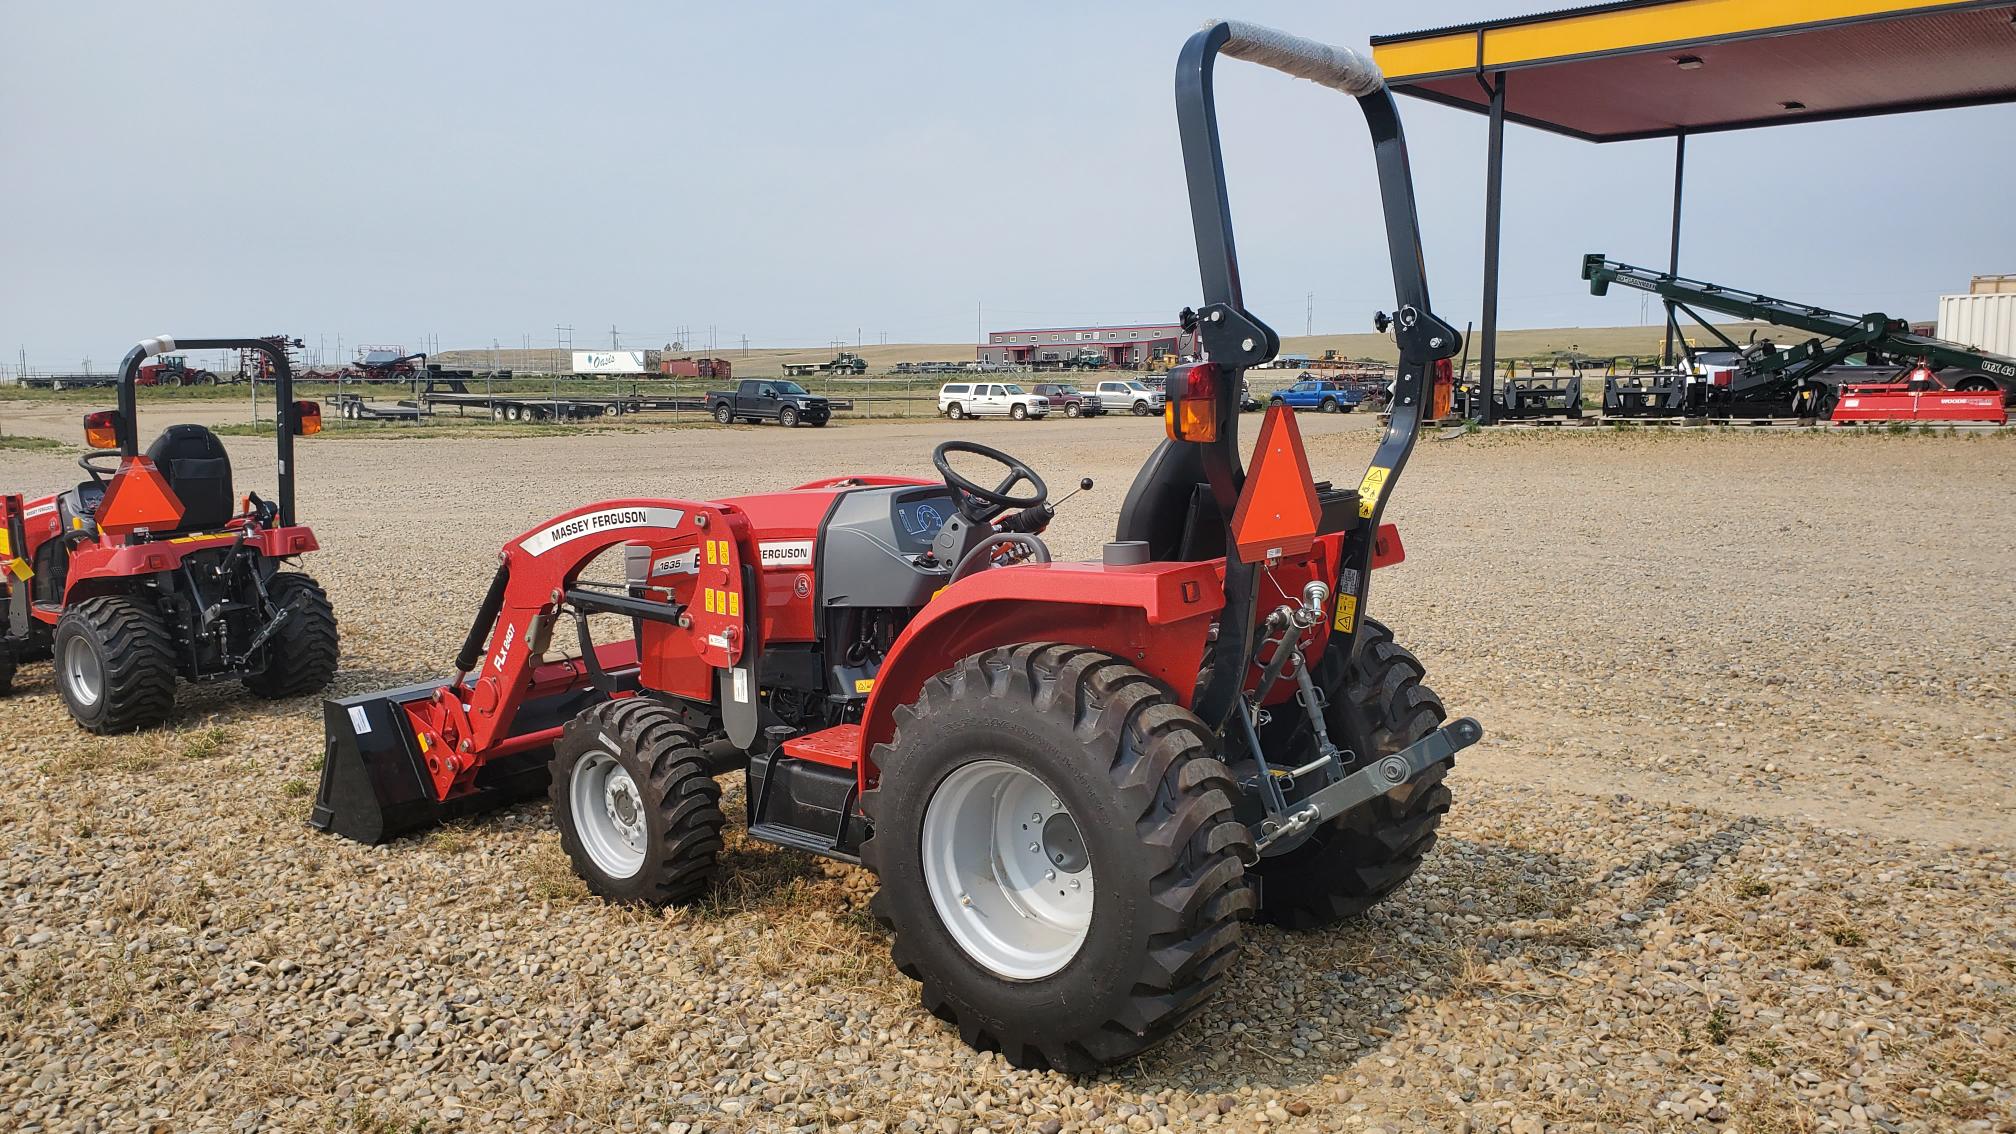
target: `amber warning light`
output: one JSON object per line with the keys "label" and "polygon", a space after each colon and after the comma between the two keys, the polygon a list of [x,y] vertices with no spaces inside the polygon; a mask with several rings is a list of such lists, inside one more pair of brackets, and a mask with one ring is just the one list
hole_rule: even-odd
{"label": "amber warning light", "polygon": [[83,419],[85,438],[87,446],[94,449],[112,449],[118,446],[118,415],[112,411],[98,411],[86,415]]}

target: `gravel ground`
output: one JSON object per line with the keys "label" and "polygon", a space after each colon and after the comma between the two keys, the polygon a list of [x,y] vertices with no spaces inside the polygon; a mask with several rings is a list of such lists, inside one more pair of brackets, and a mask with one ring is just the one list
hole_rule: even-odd
{"label": "gravel ground", "polygon": [[[246,704],[224,687],[183,690],[176,726],[132,739],[91,739],[69,726],[43,664],[24,668],[0,728],[0,1128],[12,1130],[1140,1130],[1163,1127],[1389,1130],[2005,1130],[2016,1128],[2016,744],[2007,578],[2016,562],[2016,438],[1585,433],[1425,442],[1394,503],[1411,559],[1379,576],[1373,606],[1425,660],[1438,691],[1492,734],[1460,763],[1443,844],[1400,896],[1358,926],[1306,937],[1253,928],[1239,976],[1176,1042],[1094,1081],[1010,1070],[922,1012],[864,909],[874,883],[864,872],[734,840],[717,890],[702,906],[658,914],[603,906],[571,876],[540,804],[375,850],[316,835],[303,824],[320,762],[316,703]],[[303,508],[329,548],[312,561],[345,625],[344,693],[442,673],[503,541],[551,513],[606,494],[718,495],[848,471],[923,472],[945,426],[870,424],[784,434],[773,426],[513,440],[331,440],[303,444]],[[1063,555],[1093,554],[1156,425],[1125,420],[966,425],[1064,483],[1091,474],[1101,487],[1066,506],[1051,540]],[[1316,468],[1354,481],[1372,445],[1367,420],[1304,417]],[[66,455],[0,451],[0,485],[47,488],[76,478]],[[233,438],[241,479],[258,488],[267,447]]]}

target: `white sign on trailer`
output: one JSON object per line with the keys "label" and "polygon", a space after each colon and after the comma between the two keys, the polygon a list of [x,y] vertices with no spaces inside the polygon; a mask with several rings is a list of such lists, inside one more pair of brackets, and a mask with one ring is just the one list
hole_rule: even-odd
{"label": "white sign on trailer", "polygon": [[632,375],[646,373],[646,351],[611,350],[607,351],[574,351],[572,358],[572,372],[578,374],[609,374]]}

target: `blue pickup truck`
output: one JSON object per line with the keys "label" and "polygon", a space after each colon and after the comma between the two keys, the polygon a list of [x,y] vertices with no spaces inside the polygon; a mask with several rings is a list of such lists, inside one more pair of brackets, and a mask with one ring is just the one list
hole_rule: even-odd
{"label": "blue pickup truck", "polygon": [[1337,381],[1322,379],[1304,379],[1270,395],[1269,401],[1283,403],[1294,409],[1318,409],[1324,412],[1349,412],[1357,407],[1362,399],[1358,391]]}

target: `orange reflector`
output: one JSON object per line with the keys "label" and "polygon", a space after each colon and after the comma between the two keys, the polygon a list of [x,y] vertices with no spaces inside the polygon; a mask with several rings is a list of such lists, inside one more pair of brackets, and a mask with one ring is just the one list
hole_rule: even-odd
{"label": "orange reflector", "polygon": [[143,455],[125,458],[94,514],[99,529],[109,532],[122,533],[142,528],[162,530],[171,529],[179,523],[184,513],[184,506],[153,462]]}
{"label": "orange reflector", "polygon": [[1432,419],[1440,420],[1450,416],[1453,398],[1453,363],[1447,358],[1438,360],[1433,364],[1432,409]]}
{"label": "orange reflector", "polygon": [[1255,448],[1253,462],[1230,525],[1239,559],[1250,563],[1308,551],[1320,526],[1321,512],[1306,454],[1292,410],[1277,401],[1268,407]]}
{"label": "orange reflector", "polygon": [[320,432],[322,427],[320,406],[317,402],[304,400],[293,402],[297,426],[297,433],[301,435],[312,435]]}
{"label": "orange reflector", "polygon": [[1165,427],[1168,437],[1173,440],[1197,443],[1211,443],[1217,440],[1217,366],[1209,363],[1196,363],[1179,366],[1171,370],[1166,380]]}
{"label": "orange reflector", "polygon": [[117,431],[118,415],[112,411],[98,411],[85,415],[83,422],[87,446],[94,449],[112,449],[118,447],[118,435]]}

